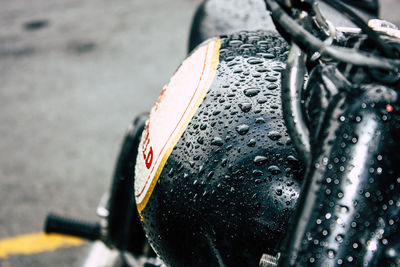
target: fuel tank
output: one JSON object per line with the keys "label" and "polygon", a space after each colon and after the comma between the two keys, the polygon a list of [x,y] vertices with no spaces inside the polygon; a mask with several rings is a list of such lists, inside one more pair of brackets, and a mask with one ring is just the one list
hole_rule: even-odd
{"label": "fuel tank", "polygon": [[135,173],[135,197],[143,228],[150,243],[156,252],[168,266],[257,266],[262,253],[277,254],[299,195],[301,181],[304,174],[304,166],[297,158],[296,152],[287,133],[282,116],[280,95],[281,87],[281,73],[284,68],[288,50],[288,44],[276,33],[263,31],[249,32],[242,31],[236,34],[220,36],[202,44],[185,60],[163,90],[147,121],[138,150]]}

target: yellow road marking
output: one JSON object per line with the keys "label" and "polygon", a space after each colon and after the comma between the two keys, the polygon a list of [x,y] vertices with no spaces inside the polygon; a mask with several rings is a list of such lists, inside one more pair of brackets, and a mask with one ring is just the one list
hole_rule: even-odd
{"label": "yellow road marking", "polygon": [[53,251],[59,248],[63,247],[67,247],[78,246],[82,245],[85,241],[79,238],[64,235],[52,234],[46,234],[43,232],[35,233],[27,234],[5,239],[0,240],[0,259],[5,258],[11,255],[22,254],[32,254],[39,253],[47,251]]}

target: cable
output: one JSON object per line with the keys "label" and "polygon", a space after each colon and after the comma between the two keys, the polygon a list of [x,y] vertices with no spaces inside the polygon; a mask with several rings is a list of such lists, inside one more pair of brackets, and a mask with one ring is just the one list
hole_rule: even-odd
{"label": "cable", "polygon": [[328,56],[339,61],[349,63],[354,65],[379,68],[389,70],[397,70],[400,66],[400,59],[393,59],[374,55],[361,51],[356,51],[353,49],[343,47],[328,45],[324,43],[306,30],[287,14],[275,0],[265,0],[268,8],[271,12],[271,14],[275,21],[284,29],[291,29],[287,32],[295,43],[304,48],[308,48],[314,52],[319,52],[323,56]]}
{"label": "cable", "polygon": [[387,43],[383,41],[380,37],[378,33],[371,29],[365,21],[352,10],[346,6],[342,3],[336,0],[322,0],[322,1],[339,11],[356,25],[365,33],[368,37],[377,47],[385,56],[390,58],[394,57],[393,52],[393,48]]}

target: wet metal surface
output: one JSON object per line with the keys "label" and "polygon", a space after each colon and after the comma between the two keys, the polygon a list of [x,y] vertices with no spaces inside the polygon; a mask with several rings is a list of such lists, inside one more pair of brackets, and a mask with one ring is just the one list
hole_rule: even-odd
{"label": "wet metal surface", "polygon": [[[0,200],[0,239],[40,231],[47,212],[52,211],[89,220],[96,219],[95,208],[103,192],[109,186],[113,167],[126,126],[137,114],[149,110],[171,75],[185,56],[191,18],[200,0],[173,0],[123,1],[90,0],[30,1],[2,1],[0,12]],[[7,259],[0,259],[0,266],[81,266],[88,251],[89,244],[83,246],[24,256],[12,256]],[[400,24],[397,13],[400,3],[396,0],[385,0],[381,11],[396,24]]]}

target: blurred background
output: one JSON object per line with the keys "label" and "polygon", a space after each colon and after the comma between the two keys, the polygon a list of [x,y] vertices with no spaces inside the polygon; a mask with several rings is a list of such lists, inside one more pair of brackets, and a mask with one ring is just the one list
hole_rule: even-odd
{"label": "blurred background", "polygon": [[[45,1],[7,0],[1,3],[0,18],[0,240],[28,233],[40,232],[46,215],[50,211],[89,220],[96,220],[95,209],[102,194],[109,187],[114,165],[126,127],[137,114],[149,110],[163,87],[185,56],[191,20],[200,0],[84,0],[61,0]],[[83,246],[64,248],[55,251],[29,255],[18,255],[0,259],[0,267],[17,266],[80,266],[84,260],[90,245],[85,243]],[[399,25],[400,0],[382,0],[381,16]]]}

